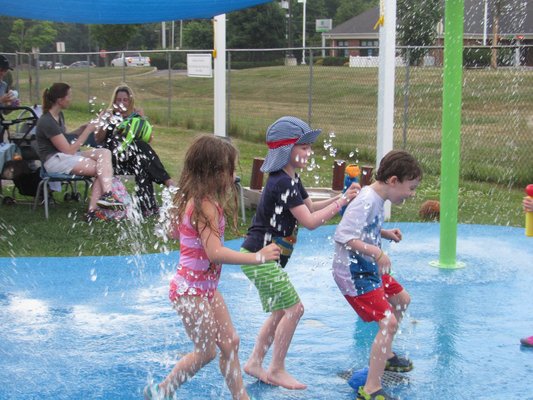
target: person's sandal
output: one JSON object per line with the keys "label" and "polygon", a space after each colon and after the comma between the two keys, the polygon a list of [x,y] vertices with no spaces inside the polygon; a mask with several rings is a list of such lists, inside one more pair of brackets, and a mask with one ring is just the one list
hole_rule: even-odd
{"label": "person's sandal", "polygon": [[364,386],[360,386],[358,390],[357,396],[356,400],[398,400],[398,399],[389,395],[385,392],[383,388],[382,388],[377,391],[370,394],[367,394],[364,389]]}
{"label": "person's sandal", "polygon": [[398,372],[407,372],[413,370],[413,363],[408,358],[400,356],[394,353],[394,356],[390,358],[386,361],[385,370],[389,371]]}
{"label": "person's sandal", "polygon": [[161,391],[158,384],[156,383],[152,384],[146,385],[143,391],[144,399],[147,400],[172,400],[173,396],[165,396],[164,392]]}
{"label": "person's sandal", "polygon": [[533,347],[533,336],[529,336],[531,337],[521,338],[520,341],[521,345],[528,347]]}

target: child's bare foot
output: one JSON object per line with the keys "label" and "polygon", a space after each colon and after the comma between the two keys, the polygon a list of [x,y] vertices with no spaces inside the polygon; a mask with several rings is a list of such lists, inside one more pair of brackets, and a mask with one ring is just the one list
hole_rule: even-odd
{"label": "child's bare foot", "polygon": [[265,383],[269,383],[268,380],[268,376],[267,371],[263,369],[261,365],[250,360],[249,359],[243,368],[245,373]]}
{"label": "child's bare foot", "polygon": [[267,376],[269,384],[282,387],[287,389],[296,390],[304,390],[308,386],[300,382],[290,375],[286,370],[280,370],[275,372],[269,372]]}

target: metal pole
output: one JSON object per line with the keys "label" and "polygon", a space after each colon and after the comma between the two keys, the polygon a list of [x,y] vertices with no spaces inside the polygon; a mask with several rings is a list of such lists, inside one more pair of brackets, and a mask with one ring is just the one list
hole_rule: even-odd
{"label": "metal pole", "polygon": [[170,126],[171,112],[171,102],[172,94],[171,67],[171,52],[167,52],[168,66],[168,92],[167,113],[167,126]]}
{"label": "metal pole", "polygon": [[91,63],[90,59],[90,55],[88,53],[87,58],[87,63],[88,61],[87,70],[87,90],[88,102],[89,112],[91,108],[90,105],[91,94],[90,91],[90,63]]}
{"label": "metal pole", "polygon": [[483,45],[486,46],[487,42],[487,25],[488,17],[487,19],[488,11],[488,1],[486,0],[484,0],[484,7],[483,26]]}
{"label": "metal pole", "polygon": [[446,0],[445,5],[445,38],[443,88],[441,172],[441,180],[440,201],[441,205],[440,224],[440,248],[439,267],[454,268],[464,266],[456,262],[458,198],[460,150],[461,126],[462,80],[463,32],[464,0]]}
{"label": "metal pole", "polygon": [[312,113],[312,107],[313,85],[313,52],[314,51],[310,50],[309,59],[309,77],[308,98],[308,124],[311,125]]}
{"label": "metal pole", "polygon": [[162,49],[166,49],[166,23],[163,21],[161,24],[161,33],[162,45]]}
{"label": "metal pole", "polygon": [[35,59],[36,72],[35,79],[35,85],[37,97],[39,97],[40,89],[40,80],[39,61],[39,52],[36,52],[34,53]]}
{"label": "metal pole", "polygon": [[20,61],[18,51],[15,55],[15,63],[16,67],[15,72],[16,90],[20,92],[19,72],[19,67],[18,69],[19,63]]}
{"label": "metal pole", "polygon": [[[395,85],[395,64],[396,42],[396,0],[387,1],[384,11],[384,23],[379,30],[379,70],[378,93],[377,132],[376,161],[376,170],[381,160],[393,147],[394,109]],[[391,213],[391,205],[388,200],[384,205],[385,218],[389,220]]]}
{"label": "metal pole", "polygon": [[171,27],[171,49],[174,50],[175,48],[175,22],[173,19]]}
{"label": "metal pole", "polygon": [[305,49],[306,43],[305,45],[306,39],[306,0],[299,0],[297,1],[303,3],[303,12],[302,33],[302,59],[301,64],[304,65],[306,64],[305,59]]}
{"label": "metal pole", "polygon": [[223,137],[227,136],[226,127],[226,109],[225,111],[226,103],[226,48],[226,18],[225,13],[214,17],[214,34],[215,45],[214,54],[215,54],[214,65],[214,135]]}
{"label": "metal pole", "polygon": [[226,101],[227,105],[226,116],[226,132],[230,133],[231,123],[230,119],[231,115],[231,77],[231,52],[227,52],[227,78]]}
{"label": "metal pole", "polygon": [[125,52],[123,52],[123,57],[122,74],[122,82],[125,83],[126,83],[126,61]]}
{"label": "metal pole", "polygon": [[408,118],[409,114],[408,113],[409,100],[410,70],[410,48],[407,48],[406,55],[406,73],[404,85],[404,102],[403,125],[403,149],[407,148],[406,147],[407,138]]}
{"label": "metal pole", "polygon": [[179,45],[180,49],[182,48],[182,44],[183,28],[183,20],[180,20],[180,34]]}

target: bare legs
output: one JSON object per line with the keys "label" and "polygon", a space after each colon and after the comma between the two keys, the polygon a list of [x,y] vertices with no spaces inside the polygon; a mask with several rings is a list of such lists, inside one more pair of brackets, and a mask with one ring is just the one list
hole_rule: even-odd
{"label": "bare legs", "polygon": [[94,210],[97,206],[97,202],[103,193],[110,192],[112,187],[113,169],[111,152],[107,149],[97,148],[81,152],[81,156],[85,158],[78,162],[71,172],[78,175],[94,177],[95,179],[93,183],[91,197],[89,203],[89,210]]}
{"label": "bare legs", "polygon": [[[302,303],[299,303],[287,309],[279,310],[274,311],[266,320],[260,330],[254,348],[250,357],[244,367],[244,371],[248,374],[266,383],[290,389],[305,389],[307,386],[294,378],[285,370],[285,359],[295,331],[301,317],[303,316],[304,310]],[[262,366],[266,354],[272,344],[274,344],[271,363],[267,371]]]}
{"label": "bare legs", "polygon": [[373,393],[381,388],[381,378],[384,372],[386,361],[393,356],[392,349],[392,343],[399,324],[410,302],[410,295],[404,290],[398,294],[387,299],[392,306],[392,313],[378,322],[379,328],[371,348],[369,368],[368,376],[364,388],[365,392],[369,394]]}
{"label": "bare legs", "polygon": [[170,397],[180,385],[193,376],[200,369],[216,357],[216,348],[220,348],[220,369],[234,400],[249,400],[243,383],[238,355],[239,343],[239,338],[234,328],[222,295],[217,290],[211,302],[203,298],[192,296],[183,297],[176,303],[176,308],[182,319],[186,331],[194,345],[194,349],[178,361],[170,373],[159,386],[161,391]]}

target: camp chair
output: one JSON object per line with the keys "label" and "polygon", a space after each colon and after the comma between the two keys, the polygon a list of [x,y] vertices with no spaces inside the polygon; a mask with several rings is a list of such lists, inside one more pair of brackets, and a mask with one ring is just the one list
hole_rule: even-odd
{"label": "camp chair", "polygon": [[[66,201],[71,200],[75,200],[77,201],[81,199],[84,203],[87,198],[89,187],[92,183],[91,177],[71,174],[52,173],[48,173],[42,165],[41,167],[40,174],[41,178],[34,201],[33,210],[35,210],[42,197],[45,209],[45,218],[48,219],[49,197],[49,191],[50,189],[49,184],[52,182],[57,182],[64,183],[70,186],[70,193],[66,193],[64,198]],[[85,182],[85,188],[83,198],[80,197],[80,193],[77,191],[76,182]]]}

